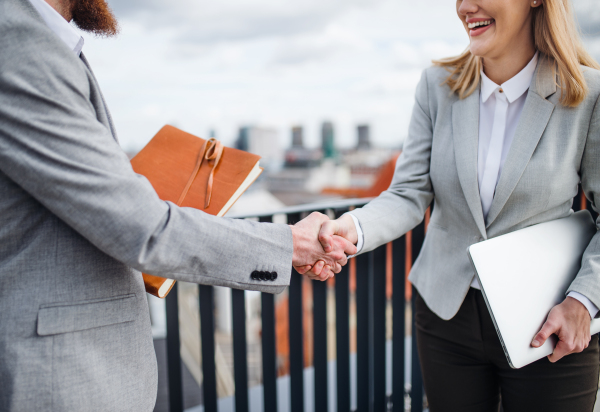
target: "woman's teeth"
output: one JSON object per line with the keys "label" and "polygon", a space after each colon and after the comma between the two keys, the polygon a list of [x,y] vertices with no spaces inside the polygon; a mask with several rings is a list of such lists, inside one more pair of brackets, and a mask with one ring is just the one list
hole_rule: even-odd
{"label": "woman's teeth", "polygon": [[468,23],[468,28],[471,29],[477,28],[479,26],[486,26],[492,23],[494,21],[492,20],[489,20],[485,21],[481,21],[472,23]]}

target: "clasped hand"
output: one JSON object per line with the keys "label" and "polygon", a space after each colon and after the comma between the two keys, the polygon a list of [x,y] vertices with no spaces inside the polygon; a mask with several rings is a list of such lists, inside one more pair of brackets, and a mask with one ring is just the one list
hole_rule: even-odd
{"label": "clasped hand", "polygon": [[333,277],[335,273],[339,273],[348,260],[347,256],[355,254],[357,250],[355,245],[357,238],[355,227],[351,217],[346,214],[339,219],[332,221],[327,216],[317,212],[313,213],[295,225],[291,226],[292,230],[294,250],[293,255],[293,266],[299,273],[307,276],[312,279],[323,281]]}

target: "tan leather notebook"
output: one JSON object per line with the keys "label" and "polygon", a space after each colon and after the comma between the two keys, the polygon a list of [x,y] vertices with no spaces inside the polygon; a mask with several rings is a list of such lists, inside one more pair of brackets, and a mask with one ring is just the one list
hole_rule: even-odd
{"label": "tan leather notebook", "polygon": [[[133,169],[136,173],[143,175],[148,179],[161,199],[171,201],[183,207],[194,207],[212,215],[223,216],[244,192],[257,178],[263,170],[259,165],[260,156],[232,148],[224,147],[215,139],[204,140],[167,124],[152,139],[131,161]],[[175,284],[175,280],[163,278],[157,275],[143,274],[146,291],[151,294],[163,299]]]}

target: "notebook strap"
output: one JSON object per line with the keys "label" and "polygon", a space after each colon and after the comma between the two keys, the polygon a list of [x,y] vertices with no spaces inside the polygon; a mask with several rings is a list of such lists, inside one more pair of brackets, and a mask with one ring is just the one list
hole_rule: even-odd
{"label": "notebook strap", "polygon": [[211,170],[208,179],[206,190],[205,203],[204,207],[205,209],[209,207],[212,193],[214,177],[214,173],[220,161],[224,149],[221,142],[214,138],[206,140],[201,149],[194,169],[177,203],[180,207],[185,198],[201,167],[205,159],[210,166],[211,164]]}

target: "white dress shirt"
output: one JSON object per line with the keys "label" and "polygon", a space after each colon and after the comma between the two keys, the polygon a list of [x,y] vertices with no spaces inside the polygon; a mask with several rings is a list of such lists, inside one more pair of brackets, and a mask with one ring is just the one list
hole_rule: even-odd
{"label": "white dress shirt", "polygon": [[56,10],[43,0],[30,0],[30,2],[37,11],[48,26],[70,49],[74,51],[78,57],[81,53],[84,42],[83,38],[74,27],[61,16]]}
{"label": "white dress shirt", "polygon": [[[501,85],[496,84],[481,71],[480,108],[478,152],[478,181],[483,214],[486,220],[492,203],[496,187],[513,140],[519,119],[525,104],[528,90],[537,66],[538,56],[537,51],[533,58],[522,71]],[[593,319],[598,312],[598,308],[586,297],[577,292],[570,292],[568,296],[577,299],[587,308]],[[353,219],[358,235],[357,250],[361,251],[364,241],[364,236],[358,220],[353,214],[349,213]],[[470,286],[480,290],[480,285],[475,276]]]}

